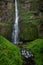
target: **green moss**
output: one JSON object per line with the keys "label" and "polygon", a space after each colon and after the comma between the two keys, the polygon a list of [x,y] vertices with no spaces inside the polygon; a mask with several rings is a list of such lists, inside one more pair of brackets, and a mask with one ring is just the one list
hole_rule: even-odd
{"label": "green moss", "polygon": [[16,46],[4,38],[5,37],[0,36],[0,65],[22,65],[22,62],[20,53],[20,49]]}
{"label": "green moss", "polygon": [[[20,34],[20,38],[22,38],[24,40],[33,40],[37,38],[38,36],[38,30],[39,32],[38,28],[39,24],[40,26],[40,21],[39,14],[38,10],[39,0],[30,0],[32,1],[27,0],[23,1],[25,0],[21,1],[23,2],[19,1],[18,5],[19,11],[19,22]],[[30,26],[32,25],[32,27]],[[30,24],[31,22],[31,25]]]}
{"label": "green moss", "polygon": [[27,23],[22,22],[21,24],[20,22],[20,31],[21,29],[20,34],[20,38],[22,38],[24,40],[33,40],[37,38],[38,38],[38,32],[37,27],[33,24],[31,22]]}
{"label": "green moss", "polygon": [[35,61],[37,65],[43,65],[43,39],[38,39],[34,41],[29,44],[27,44],[26,48],[32,50],[30,51],[34,54],[35,58]]}

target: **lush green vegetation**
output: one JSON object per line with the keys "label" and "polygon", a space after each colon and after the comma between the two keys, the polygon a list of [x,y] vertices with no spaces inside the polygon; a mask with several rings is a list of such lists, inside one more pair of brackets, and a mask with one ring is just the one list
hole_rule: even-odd
{"label": "lush green vegetation", "polygon": [[39,38],[39,33],[38,35],[39,31],[38,25],[39,27],[41,23],[40,20],[40,13],[38,11],[39,4],[39,0],[30,0],[32,1],[26,0],[21,0],[23,1],[20,0],[18,4],[19,12],[19,22],[20,34],[20,38],[22,38],[24,40],[33,40],[37,38],[38,36]]}
{"label": "lush green vegetation", "polygon": [[29,44],[27,44],[26,48],[30,50],[32,50],[30,51],[34,54],[35,58],[35,61],[37,65],[43,65],[43,39],[38,39],[34,41]]}
{"label": "lush green vegetation", "polygon": [[21,22],[20,25],[21,25],[20,30],[21,30],[20,33],[20,37],[24,40],[33,40],[37,38],[38,38],[38,30],[36,26],[37,25],[32,24],[31,22],[27,23]]}
{"label": "lush green vegetation", "polygon": [[[0,3],[0,10],[1,8],[0,13],[0,35],[3,35],[1,36],[0,37],[0,65],[22,65],[22,63],[20,49],[18,48],[19,46],[30,50],[34,55],[35,59],[36,65],[43,65],[43,39],[36,39],[39,38],[43,38],[43,1],[41,0],[20,0],[17,2],[18,6],[19,14],[19,26],[20,32],[19,30],[20,34],[19,32],[19,37],[22,41],[23,39],[22,43],[21,41],[19,45],[18,46],[18,47],[12,43],[7,40],[11,40],[13,28],[15,16],[15,6],[14,2],[7,2],[10,0],[6,1],[8,0],[4,1],[2,0]],[[28,43],[26,42],[26,45],[23,44],[24,41],[29,41],[33,41],[32,42]],[[10,7],[11,9],[12,10],[9,9]],[[31,40],[36,40],[34,41]],[[3,36],[5,37],[2,37]],[[8,39],[5,39],[6,38]]]}
{"label": "lush green vegetation", "polygon": [[0,36],[0,65],[22,65],[22,62],[20,53],[20,49],[16,46],[4,38],[5,37]]}

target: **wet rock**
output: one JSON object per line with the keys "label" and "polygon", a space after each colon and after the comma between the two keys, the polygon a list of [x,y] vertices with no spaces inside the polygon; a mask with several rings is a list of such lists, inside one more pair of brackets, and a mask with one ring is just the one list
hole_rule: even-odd
{"label": "wet rock", "polygon": [[26,58],[33,57],[33,54],[31,53],[32,52],[24,49],[23,48],[21,52],[22,56],[24,56]]}
{"label": "wet rock", "polygon": [[35,65],[34,56],[31,51],[23,49],[21,51],[22,57],[24,62],[23,65]]}

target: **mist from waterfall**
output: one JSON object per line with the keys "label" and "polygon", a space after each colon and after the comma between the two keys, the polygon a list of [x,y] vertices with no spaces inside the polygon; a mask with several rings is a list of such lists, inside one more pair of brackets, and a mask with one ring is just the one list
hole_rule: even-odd
{"label": "mist from waterfall", "polygon": [[14,20],[15,24],[14,22],[14,27],[13,31],[12,36],[13,43],[18,44],[19,40],[18,36],[19,32],[18,21],[18,9],[17,4],[17,0],[15,0],[15,22]]}

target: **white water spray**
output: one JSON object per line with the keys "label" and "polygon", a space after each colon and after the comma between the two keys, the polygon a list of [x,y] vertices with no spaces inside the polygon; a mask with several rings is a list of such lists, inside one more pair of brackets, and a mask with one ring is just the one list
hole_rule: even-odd
{"label": "white water spray", "polygon": [[18,9],[17,4],[17,0],[15,0],[15,20],[14,27],[13,31],[12,36],[13,43],[18,44],[19,40],[18,36],[19,32],[18,21]]}

